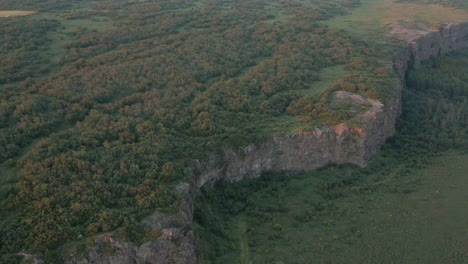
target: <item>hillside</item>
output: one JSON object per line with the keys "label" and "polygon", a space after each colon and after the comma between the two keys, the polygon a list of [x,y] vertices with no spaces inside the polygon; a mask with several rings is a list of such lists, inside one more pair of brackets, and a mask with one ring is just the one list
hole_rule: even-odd
{"label": "hillside", "polygon": [[[104,255],[115,250],[106,241],[130,242],[137,246],[149,241],[163,241],[167,236],[162,225],[173,227],[184,221],[178,218],[197,187],[204,184],[200,172],[212,165],[217,168],[226,160],[211,157],[222,157],[225,152],[241,153],[246,146],[257,146],[288,135],[301,135],[329,129],[334,136],[342,128],[354,138],[367,126],[365,116],[378,106],[383,113],[394,112],[388,131],[377,137],[370,153],[366,142],[355,162],[348,159],[345,143],[340,151],[346,158],[337,157],[337,162],[353,162],[364,166],[378,151],[385,138],[392,133],[398,107],[394,105],[399,92],[397,88],[400,81],[393,71],[392,58],[405,42],[391,34],[389,26],[396,25],[408,30],[415,30],[418,37],[433,29],[438,30],[447,24],[468,20],[468,14],[463,3],[446,1],[441,6],[417,1],[359,0],[249,1],[191,0],[163,1],[65,1],[7,0],[0,3],[0,58],[0,215],[0,254],[4,263],[20,260],[19,252],[35,255],[49,263],[60,263],[74,255],[86,254],[90,249]],[[418,7],[415,12],[398,15],[409,6]],[[437,15],[428,15],[427,10],[437,10]]]}
{"label": "hillside", "polygon": [[198,233],[199,260],[203,263],[311,263],[385,263],[463,263],[468,261],[465,250],[467,243],[463,231],[467,214],[464,204],[468,201],[465,192],[468,182],[466,175],[468,157],[466,152],[468,148],[468,80],[465,72],[468,59],[468,48],[446,57],[425,62],[420,68],[409,72],[408,85],[403,98],[403,113],[397,125],[397,133],[384,147],[380,155],[365,168],[349,165],[333,165],[311,172],[302,172],[296,175],[285,173],[266,173],[260,178],[230,184],[219,183],[213,188],[203,188],[195,203],[195,220]]}

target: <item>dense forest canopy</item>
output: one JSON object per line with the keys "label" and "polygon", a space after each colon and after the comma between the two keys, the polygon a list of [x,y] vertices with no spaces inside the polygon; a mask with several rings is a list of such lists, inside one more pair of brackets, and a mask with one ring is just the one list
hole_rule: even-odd
{"label": "dense forest canopy", "polygon": [[[39,12],[29,16],[0,18],[0,167],[1,199],[0,254],[7,256],[24,249],[40,254],[51,254],[64,243],[106,232],[114,232],[123,240],[141,241],[151,232],[140,224],[141,218],[156,210],[168,213],[177,211],[179,199],[174,187],[182,181],[191,182],[193,176],[188,165],[193,160],[203,160],[209,153],[261,141],[274,134],[335,124],[353,119],[356,114],[348,109],[329,107],[329,97],[335,90],[345,90],[384,102],[392,94],[394,81],[388,60],[391,48],[383,52],[378,43],[367,43],[321,22],[346,13],[360,5],[359,0],[309,1],[223,1],[217,0],[195,1],[64,1],[9,0],[0,2],[0,10],[25,9]],[[324,72],[336,70],[339,77],[329,82],[324,82]]]}

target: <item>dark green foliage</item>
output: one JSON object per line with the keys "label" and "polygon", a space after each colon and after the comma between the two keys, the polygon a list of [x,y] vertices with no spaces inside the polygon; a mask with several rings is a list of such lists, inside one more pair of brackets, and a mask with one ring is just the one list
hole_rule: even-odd
{"label": "dark green foliage", "polygon": [[0,263],[3,264],[17,264],[21,263],[21,262],[23,258],[21,256],[17,255],[10,254],[8,255],[2,255],[0,258]]}
{"label": "dark green foliage", "polygon": [[[427,151],[431,148],[439,148],[455,147],[466,149],[468,145],[468,77],[466,74],[466,66],[468,62],[468,51],[464,50],[447,57],[425,63],[420,69],[411,72],[408,77],[408,86],[411,88],[405,91],[404,102],[405,111],[400,125],[402,132],[411,136],[406,138],[407,142],[400,142],[397,144],[407,144],[408,141],[419,141],[419,147]],[[413,131],[413,136],[409,131]]]}

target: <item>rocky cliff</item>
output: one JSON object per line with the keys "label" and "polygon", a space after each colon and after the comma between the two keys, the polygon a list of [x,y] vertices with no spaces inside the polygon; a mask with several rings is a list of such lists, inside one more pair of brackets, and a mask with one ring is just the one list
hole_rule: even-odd
{"label": "rocky cliff", "polygon": [[352,163],[363,167],[377,154],[387,138],[394,134],[396,120],[401,111],[401,97],[407,70],[411,67],[418,67],[422,61],[434,56],[440,56],[461,48],[468,47],[468,23],[450,24],[435,31],[430,31],[400,49],[393,58],[393,67],[398,80],[395,89],[394,96],[384,105],[380,102],[342,91],[337,92],[333,95],[340,100],[352,99],[355,103],[369,105],[369,109],[357,117],[361,126],[352,128],[343,123],[334,127],[317,129],[309,132],[293,133],[275,137],[259,145],[250,145],[236,151],[226,151],[221,155],[213,156],[207,161],[198,161],[194,166],[194,185],[182,184],[177,187],[183,198],[179,214],[168,216],[157,213],[145,219],[144,223],[161,231],[161,235],[153,241],[145,243],[139,246],[128,243],[121,243],[105,236],[98,238],[95,247],[84,256],[70,256],[68,263],[156,263],[160,264],[171,263],[196,263],[194,235],[190,227],[192,221],[194,192],[200,187],[220,180],[229,181],[237,181],[245,178],[258,177],[265,171],[288,171],[311,170],[330,163]]}
{"label": "rocky cliff", "polygon": [[330,163],[351,163],[361,166],[365,166],[371,158],[377,154],[387,138],[394,134],[396,120],[401,111],[401,100],[402,90],[406,82],[406,72],[411,67],[418,67],[422,61],[436,56],[440,56],[461,48],[468,47],[468,23],[450,24],[437,30],[428,31],[422,36],[412,41],[398,51],[393,57],[393,66],[397,79],[394,96],[384,105],[379,101],[363,98],[358,95],[343,91],[335,92],[334,97],[340,99],[351,99],[359,104],[366,104],[370,105],[369,109],[358,116],[359,127],[350,128],[344,122],[334,127],[316,129],[311,132],[290,133],[282,136],[274,137],[261,145],[250,145],[239,151],[227,151],[221,156],[213,157],[209,163],[199,163],[197,182],[197,187],[220,180],[235,181],[245,178],[260,176],[263,171],[287,171],[312,170]]}

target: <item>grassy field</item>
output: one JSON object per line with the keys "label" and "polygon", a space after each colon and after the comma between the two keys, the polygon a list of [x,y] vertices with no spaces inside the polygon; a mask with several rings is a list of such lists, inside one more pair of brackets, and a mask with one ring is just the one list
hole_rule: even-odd
{"label": "grassy field", "polygon": [[330,168],[320,172],[302,174],[289,179],[274,178],[257,192],[250,195],[247,213],[236,215],[228,219],[224,230],[232,239],[229,245],[230,249],[212,263],[455,263],[465,263],[468,259],[466,248],[468,244],[466,229],[467,210],[463,210],[468,202],[466,191],[468,187],[468,178],[464,175],[468,168],[468,154],[452,151],[433,159],[430,166],[401,177],[397,169],[392,177],[339,188],[324,197],[322,187],[327,184],[329,176],[340,177],[349,173],[349,168]]}
{"label": "grassy field", "polygon": [[465,209],[468,203],[466,192],[468,185],[468,180],[466,176],[468,157],[467,153],[448,152],[433,160],[433,164],[425,169],[417,171],[412,177],[419,183],[412,192],[400,194],[396,193],[385,193],[376,197],[376,200],[370,203],[370,207],[366,213],[357,215],[357,231],[360,237],[353,244],[342,249],[343,254],[342,263],[348,258],[353,263],[466,263],[468,259],[467,249],[468,243],[466,230],[467,226],[468,213]]}
{"label": "grassy field", "polygon": [[344,66],[342,65],[338,65],[334,66],[321,69],[320,74],[319,72],[320,80],[314,83],[307,89],[301,90],[300,93],[305,96],[313,96],[318,94],[326,90],[332,83],[336,81],[344,78],[347,72]]}
{"label": "grassy field", "polygon": [[361,0],[362,4],[359,8],[353,9],[349,15],[336,17],[326,22],[328,25],[351,32],[360,38],[381,41],[384,33],[388,32],[388,27],[391,23],[409,21],[421,21],[433,25],[450,22],[459,22],[468,20],[468,11],[440,5],[436,4],[427,4],[405,3],[394,0]]}
{"label": "grassy field", "polygon": [[113,28],[112,23],[109,18],[105,17],[95,16],[76,19],[67,19],[65,15],[49,14],[39,14],[38,17],[46,19],[52,19],[61,23],[62,27],[58,31],[50,32],[48,36],[52,43],[41,52],[41,56],[52,61],[55,64],[60,64],[67,53],[66,44],[75,40],[77,35],[81,34],[84,32],[103,32]]}

